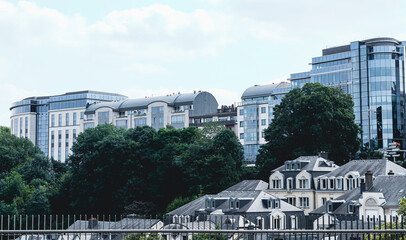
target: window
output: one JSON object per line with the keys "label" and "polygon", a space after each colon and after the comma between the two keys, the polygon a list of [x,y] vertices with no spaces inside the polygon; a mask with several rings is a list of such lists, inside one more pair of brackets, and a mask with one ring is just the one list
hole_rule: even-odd
{"label": "window", "polygon": [[73,129],[73,142],[77,141],[76,140],[77,134],[76,129]]}
{"label": "window", "polygon": [[244,139],[244,133],[240,133],[240,139]]}
{"label": "window", "polygon": [[261,107],[261,113],[266,113],[266,107]]}
{"label": "window", "polygon": [[183,115],[173,115],[175,116],[171,116],[171,123],[176,124],[184,124],[185,120],[185,116]]}
{"label": "window", "polygon": [[240,122],[239,126],[242,127],[244,127],[244,121],[240,121]]}
{"label": "window", "polygon": [[354,205],[350,204],[348,206],[348,213],[354,213],[355,208]]}
{"label": "window", "polygon": [[336,188],[335,187],[334,184],[335,186],[334,182],[335,183],[334,179],[332,178],[330,179],[329,180],[329,187],[327,188],[332,189]]}
{"label": "window", "polygon": [[148,125],[147,124],[147,119],[145,118],[138,118],[134,119],[134,127],[139,127]]}
{"label": "window", "polygon": [[68,126],[69,126],[69,113],[65,113],[67,114],[64,116],[66,116],[65,125]]}
{"label": "window", "polygon": [[327,200],[327,198],[326,197],[322,197],[321,199],[322,203],[323,206],[326,202]]}
{"label": "window", "polygon": [[291,229],[297,229],[297,217],[295,216],[291,216]]}
{"label": "window", "polygon": [[234,199],[230,199],[230,209],[234,209],[234,205],[235,201]]}
{"label": "window", "polygon": [[292,205],[295,206],[296,206],[296,197],[287,197],[287,202]]}
{"label": "window", "polygon": [[281,189],[281,180],[277,178],[272,180],[273,184],[273,188],[276,189]]}
{"label": "window", "polygon": [[116,123],[116,127],[120,128],[124,128],[127,129],[127,120],[117,120]]}
{"label": "window", "polygon": [[84,126],[84,130],[85,130],[89,128],[94,128],[94,123],[85,123]]}
{"label": "window", "polygon": [[154,114],[163,113],[164,109],[164,107],[162,106],[158,107],[152,107],[151,109],[151,113]]}
{"label": "window", "polygon": [[257,228],[262,229],[263,229],[263,218],[259,217],[257,217]]}
{"label": "window", "polygon": [[62,114],[58,114],[58,126],[62,126]]}
{"label": "window", "polygon": [[76,125],[77,123],[77,114],[75,111],[73,114],[73,125]]}
{"label": "window", "polygon": [[278,216],[276,216],[273,221],[273,229],[280,229],[281,225],[281,218]]}
{"label": "window", "polygon": [[299,180],[299,188],[302,189],[309,189],[309,180],[307,178],[303,177],[300,179]]}
{"label": "window", "polygon": [[275,200],[274,204],[274,208],[279,208],[280,206],[279,207],[280,203],[280,200]]}
{"label": "window", "polygon": [[333,207],[332,203],[328,203],[327,206],[327,211],[328,213],[332,213],[333,211]]}
{"label": "window", "polygon": [[299,206],[303,208],[305,208],[309,207],[309,198],[307,197],[299,197]]}
{"label": "window", "polygon": [[55,116],[53,113],[51,116],[51,127],[54,127],[55,125]]}
{"label": "window", "polygon": [[287,189],[289,190],[293,189],[293,179],[292,178],[288,178],[287,181]]}
{"label": "window", "polygon": [[236,199],[235,202],[235,208],[238,209],[240,208],[240,204],[238,199]]}
{"label": "window", "polygon": [[261,125],[264,126],[266,125],[266,119],[262,119],[261,121]]}
{"label": "window", "polygon": [[262,131],[261,134],[262,138],[265,138],[265,131]]}
{"label": "window", "polygon": [[239,113],[240,115],[244,115],[244,110],[242,109],[240,109]]}
{"label": "window", "polygon": [[327,187],[327,179],[321,179],[320,186],[321,189],[326,189]]}
{"label": "window", "polygon": [[98,115],[98,123],[99,125],[107,123],[109,123],[109,112],[107,111],[103,112],[99,112]]}
{"label": "window", "polygon": [[337,189],[342,189],[342,184],[343,180],[344,179],[340,178],[335,180],[337,181],[336,185],[337,183]]}
{"label": "window", "polygon": [[80,112],[80,118],[83,119],[84,119],[84,112]]}

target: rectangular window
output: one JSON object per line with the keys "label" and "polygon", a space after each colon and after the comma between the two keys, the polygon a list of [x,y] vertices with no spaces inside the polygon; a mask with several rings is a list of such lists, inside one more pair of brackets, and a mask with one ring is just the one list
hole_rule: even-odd
{"label": "rectangular window", "polygon": [[327,200],[327,198],[326,197],[322,197],[321,199],[322,203],[323,206],[326,202]]}
{"label": "rectangular window", "polygon": [[66,130],[65,133],[65,159],[67,159],[69,155],[69,130]]}
{"label": "rectangular window", "polygon": [[28,137],[28,117],[25,117],[25,137]]}
{"label": "rectangular window", "polygon": [[62,126],[62,114],[58,114],[58,126]]}
{"label": "rectangular window", "polygon": [[334,179],[329,179],[329,189],[333,189],[335,188],[334,184],[335,186],[334,182]]}
{"label": "rectangular window", "polygon": [[84,126],[84,130],[85,130],[89,128],[94,128],[94,123],[85,123]]}
{"label": "rectangular window", "polygon": [[262,119],[261,121],[261,125],[264,126],[266,125],[266,119]]}
{"label": "rectangular window", "polygon": [[62,135],[62,131],[60,130],[58,130],[58,159],[56,160],[61,161],[61,151]]}
{"label": "rectangular window", "polygon": [[308,189],[309,187],[309,183],[308,179],[300,179],[299,182],[299,188],[302,189]]}
{"label": "rectangular window", "polygon": [[65,125],[68,126],[69,126],[69,113],[66,113],[66,120]]}
{"label": "rectangular window", "polygon": [[239,113],[240,115],[244,115],[244,110],[242,109],[240,109]]}
{"label": "rectangular window", "polygon": [[309,198],[307,197],[299,197],[299,206],[301,207],[305,207],[303,208],[309,207]]}
{"label": "rectangular window", "polygon": [[158,107],[153,107],[151,108],[151,112],[152,114],[163,113],[164,109],[164,107],[162,106]]}
{"label": "rectangular window", "polygon": [[171,123],[176,124],[184,124],[185,120],[185,116],[183,115],[173,115],[175,116],[171,116]]}
{"label": "rectangular window", "polygon": [[296,206],[296,197],[287,197],[287,202],[292,205],[295,206]]}
{"label": "rectangular window", "polygon": [[73,129],[73,142],[77,141],[76,140],[77,134],[76,129]]}
{"label": "rectangular window", "polygon": [[127,129],[127,120],[117,120],[116,123],[116,127],[120,128],[124,128]]}
{"label": "rectangular window", "polygon": [[84,119],[84,112],[80,112],[80,118],[83,119]]}
{"label": "rectangular window", "polygon": [[244,121],[240,121],[240,127],[244,127]]}
{"label": "rectangular window", "polygon": [[147,119],[145,118],[138,118],[134,119],[134,127],[139,127],[148,125],[147,124]]}
{"label": "rectangular window", "polygon": [[293,180],[294,179],[291,178],[287,179],[287,186],[288,190],[294,189],[293,188]]}
{"label": "rectangular window", "polygon": [[109,123],[109,112],[107,111],[105,112],[99,112],[98,115],[98,123],[99,125],[107,123]]}
{"label": "rectangular window", "polygon": [[244,139],[244,133],[240,133],[240,139]]}
{"label": "rectangular window", "polygon": [[336,180],[337,182],[337,189],[342,189],[342,185],[343,179],[341,178]]}
{"label": "rectangular window", "polygon": [[55,125],[55,116],[53,113],[51,116],[51,127],[54,127]]}
{"label": "rectangular window", "polygon": [[76,125],[77,124],[76,120],[77,122],[77,114],[75,111],[73,114],[73,125]]}
{"label": "rectangular window", "polygon": [[266,107],[261,107],[261,113],[266,113]]}
{"label": "rectangular window", "polygon": [[20,118],[20,135],[18,136],[22,137],[23,136],[22,134],[22,130],[23,126],[22,128],[23,124],[23,118]]}

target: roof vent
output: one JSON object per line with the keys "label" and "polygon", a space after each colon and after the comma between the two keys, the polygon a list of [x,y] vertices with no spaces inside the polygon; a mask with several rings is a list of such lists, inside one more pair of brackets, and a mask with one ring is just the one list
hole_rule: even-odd
{"label": "roof vent", "polygon": [[258,85],[254,85],[254,87],[260,86]]}
{"label": "roof vent", "polygon": [[388,175],[395,175],[395,174],[391,169],[388,173]]}

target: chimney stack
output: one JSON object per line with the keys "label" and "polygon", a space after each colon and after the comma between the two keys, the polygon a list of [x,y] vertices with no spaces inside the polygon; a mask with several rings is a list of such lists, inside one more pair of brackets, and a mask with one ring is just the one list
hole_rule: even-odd
{"label": "chimney stack", "polygon": [[368,191],[371,187],[372,189],[373,183],[373,175],[371,171],[369,169],[365,174],[365,190]]}
{"label": "chimney stack", "polygon": [[323,151],[319,153],[319,157],[323,158],[327,160],[328,160],[328,152],[325,152]]}
{"label": "chimney stack", "polygon": [[388,173],[388,175],[395,175],[395,174],[391,169]]}
{"label": "chimney stack", "polygon": [[96,218],[92,218],[88,220],[88,229],[97,229],[98,224],[98,220]]}

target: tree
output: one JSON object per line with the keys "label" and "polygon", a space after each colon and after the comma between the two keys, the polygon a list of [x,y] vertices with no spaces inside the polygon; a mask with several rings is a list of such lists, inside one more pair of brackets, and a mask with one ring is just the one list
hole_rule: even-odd
{"label": "tree", "polygon": [[399,203],[400,207],[398,211],[398,214],[402,216],[406,217],[406,198],[401,198],[400,200],[399,198]]}
{"label": "tree", "polygon": [[188,203],[195,200],[201,196],[199,195],[193,195],[195,196],[183,197],[178,197],[173,200],[167,207],[165,213],[166,214]]}
{"label": "tree", "polygon": [[286,160],[292,159],[304,155],[315,155],[322,151],[329,152],[329,158],[338,164],[342,164],[349,160],[350,155],[354,156],[360,145],[360,140],[358,136],[362,131],[354,121],[355,117],[353,110],[353,102],[351,96],[343,93],[341,89],[327,87],[317,83],[308,83],[302,88],[296,88],[290,91],[274,109],[274,118],[269,126],[265,131],[265,138],[267,143],[261,146],[259,152],[257,159],[257,164],[261,172],[261,177],[268,177],[270,170],[282,164]]}

